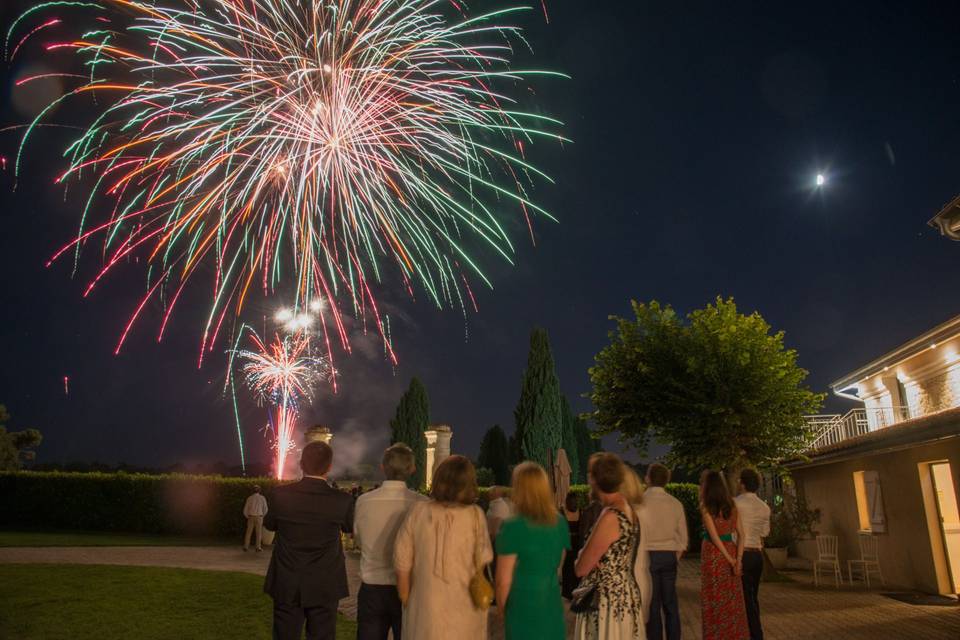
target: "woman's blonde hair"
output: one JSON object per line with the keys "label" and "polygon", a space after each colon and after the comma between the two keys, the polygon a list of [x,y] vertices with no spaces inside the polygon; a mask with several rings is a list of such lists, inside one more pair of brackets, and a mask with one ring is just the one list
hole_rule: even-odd
{"label": "woman's blonde hair", "polygon": [[643,498],[644,488],[639,476],[633,468],[626,466],[624,477],[620,487],[619,492],[628,504],[636,505],[641,503]]}
{"label": "woman's blonde hair", "polygon": [[537,463],[528,461],[520,464],[514,469],[512,480],[512,500],[517,513],[540,525],[554,525],[558,518],[558,511],[554,503],[554,499],[549,480],[545,470]]}

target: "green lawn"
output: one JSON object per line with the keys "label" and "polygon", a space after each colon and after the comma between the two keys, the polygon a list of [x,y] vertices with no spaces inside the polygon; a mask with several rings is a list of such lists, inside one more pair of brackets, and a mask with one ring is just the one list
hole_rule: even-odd
{"label": "green lawn", "polygon": [[[171,535],[171,536],[101,532],[59,531],[45,532],[0,530],[0,547],[31,546],[35,547],[56,546],[200,546],[230,544],[230,541],[212,538],[203,538]],[[242,542],[238,539],[234,544],[238,545]]]}
{"label": "green lawn", "polygon": [[[263,578],[241,573],[166,568],[92,565],[34,565],[0,565],[0,638],[15,638],[19,640],[116,640],[134,638],[141,640],[205,640],[266,639],[270,637],[272,603],[262,591]],[[338,621],[337,640],[354,639],[356,624],[341,617]]]}

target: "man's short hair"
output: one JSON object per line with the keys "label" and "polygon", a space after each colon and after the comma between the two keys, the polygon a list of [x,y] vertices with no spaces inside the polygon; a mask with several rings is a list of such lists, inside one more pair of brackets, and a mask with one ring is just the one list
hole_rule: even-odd
{"label": "man's short hair", "polygon": [[591,457],[590,472],[598,489],[603,492],[608,494],[617,493],[624,478],[625,472],[624,462],[615,454],[611,453],[598,453]]}
{"label": "man's short hair", "polygon": [[386,449],[382,457],[381,463],[386,480],[405,480],[411,476],[416,470],[416,462],[415,455],[411,448],[405,444],[401,443],[395,443]]}
{"label": "man's short hair", "polygon": [[671,475],[670,470],[662,464],[658,463],[652,463],[647,470],[647,476],[651,486],[660,487],[664,487],[669,482]]}
{"label": "man's short hair", "polygon": [[748,492],[755,493],[758,491],[761,483],[761,476],[755,469],[748,468],[741,470],[740,477],[740,481],[744,487]]}
{"label": "man's short hair", "polygon": [[252,487],[254,492],[258,493],[262,490],[261,489],[260,485],[256,484]]}
{"label": "man's short hair", "polygon": [[321,476],[327,473],[331,466],[333,458],[333,451],[329,444],[319,441],[314,441],[306,445],[302,451],[300,465],[304,475]]}

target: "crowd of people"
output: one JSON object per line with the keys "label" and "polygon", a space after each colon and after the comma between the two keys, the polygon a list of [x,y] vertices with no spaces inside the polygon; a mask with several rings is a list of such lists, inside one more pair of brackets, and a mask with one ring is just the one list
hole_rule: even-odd
{"label": "crowd of people", "polygon": [[[386,480],[377,488],[356,497],[335,488],[326,478],[333,460],[332,447],[319,441],[305,445],[301,458],[302,480],[275,488],[268,505],[258,489],[244,507],[249,523],[243,548],[247,550],[253,530],[260,550],[259,520],[277,535],[263,590],[274,599],[273,636],[276,640],[300,639],[305,626],[307,640],[334,640],[337,602],[348,594],[341,534],[352,534],[360,556],[361,585],[357,597],[357,640],[419,640],[487,640],[488,606],[502,619],[506,640],[562,640],[568,636],[563,598],[576,615],[572,636],[578,640],[680,639],[681,621],[676,587],[678,563],[689,547],[688,525],[682,504],[665,490],[671,472],[661,464],[650,465],[644,481],[614,453],[596,453],[590,458],[588,472],[592,500],[581,509],[574,494],[559,505],[547,474],[537,463],[525,462],[513,469],[512,486],[491,488],[486,514],[477,505],[479,494],[474,465],[464,456],[452,455],[435,468],[429,497],[408,489],[407,480],[416,472],[414,452],[404,444],[394,444],[383,453],[381,467]],[[749,468],[739,475],[739,494],[733,499],[722,472],[704,471],[699,487],[703,532],[700,548],[702,637],[707,640],[762,640],[758,592],[763,565],[762,538],[769,533],[770,508],[756,495],[761,477]]]}

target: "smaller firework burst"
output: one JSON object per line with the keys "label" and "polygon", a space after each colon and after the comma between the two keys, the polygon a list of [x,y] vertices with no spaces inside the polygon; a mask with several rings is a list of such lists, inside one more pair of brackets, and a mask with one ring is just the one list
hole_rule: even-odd
{"label": "smaller firework burst", "polygon": [[288,452],[294,447],[293,435],[300,406],[302,402],[311,400],[314,389],[323,381],[331,379],[333,372],[327,360],[313,353],[310,337],[302,331],[282,337],[277,333],[272,342],[266,343],[251,329],[252,349],[236,351],[235,355],[245,362],[241,368],[248,386],[261,403],[267,403],[271,406],[276,455],[276,477],[281,479]]}

